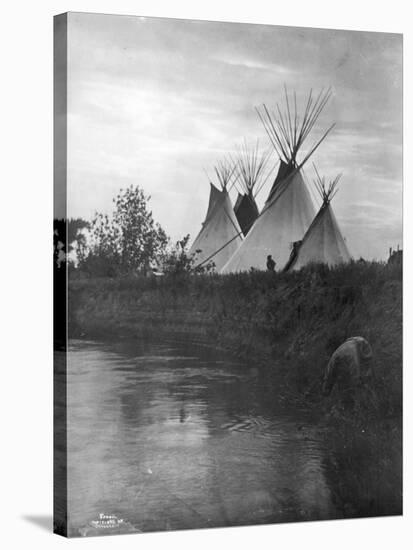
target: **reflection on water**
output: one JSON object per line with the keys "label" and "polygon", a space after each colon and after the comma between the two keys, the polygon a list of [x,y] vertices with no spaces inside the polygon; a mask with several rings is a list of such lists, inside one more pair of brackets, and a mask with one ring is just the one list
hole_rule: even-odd
{"label": "reflection on water", "polygon": [[123,344],[108,346],[91,342],[76,341],[71,344],[68,361],[68,490],[70,535],[77,536],[80,528],[103,513],[116,515],[142,531],[162,530],[265,523],[341,517],[328,481],[328,450],[322,433],[308,419],[285,412],[277,401],[277,381],[268,374],[233,361],[219,353],[200,346],[176,344]]}

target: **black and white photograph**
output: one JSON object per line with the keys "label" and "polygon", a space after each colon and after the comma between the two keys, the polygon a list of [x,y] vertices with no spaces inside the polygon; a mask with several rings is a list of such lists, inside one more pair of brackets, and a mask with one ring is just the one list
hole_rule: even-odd
{"label": "black and white photograph", "polygon": [[403,515],[402,445],[403,101],[403,35],[395,33],[69,12],[54,17],[54,210],[53,243],[54,299],[54,532],[69,538]]}

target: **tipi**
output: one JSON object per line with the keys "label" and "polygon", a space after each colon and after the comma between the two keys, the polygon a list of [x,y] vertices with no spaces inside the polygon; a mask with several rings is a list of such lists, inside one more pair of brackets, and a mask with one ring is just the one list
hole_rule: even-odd
{"label": "tipi", "polygon": [[280,158],[279,170],[262,211],[241,245],[222,269],[221,273],[227,273],[254,269],[265,269],[267,256],[272,255],[278,269],[282,269],[288,261],[293,242],[302,239],[315,215],[315,209],[302,175],[303,166],[335,125],[328,128],[299,163],[297,157],[323,109],[331,96],[331,90],[321,91],[315,99],[310,91],[302,117],[298,114],[296,93],[291,100],[285,88],[285,109],[283,114],[280,107],[276,104],[276,111],[270,112],[264,104],[262,111],[256,109],[273,146]]}
{"label": "tipi", "polygon": [[271,170],[265,177],[265,172],[270,156],[271,150],[260,154],[259,151],[259,140],[250,148],[245,140],[243,146],[238,148],[236,163],[238,175],[237,186],[239,190],[237,199],[234,208],[236,216],[244,236],[246,236],[260,213],[255,199],[260,190],[267,180],[271,173]]}
{"label": "tipi", "polygon": [[242,241],[242,233],[232,206],[228,191],[228,186],[236,176],[236,167],[229,160],[225,160],[218,163],[214,169],[221,190],[211,183],[209,203],[207,213],[201,229],[194,241],[190,249],[189,254],[195,254],[195,265],[198,266],[213,262],[215,266],[216,271],[220,271],[224,265],[240,245]]}
{"label": "tipi", "polygon": [[322,205],[320,209],[300,243],[295,243],[290,259],[284,270],[297,270],[310,263],[321,263],[333,266],[343,263],[349,262],[351,258],[347,245],[342,235],[332,208],[331,203],[332,199],[338,191],[337,186],[340,179],[341,175],[337,176],[326,188],[325,177],[321,178],[315,167],[316,175],[315,186],[322,199]]}

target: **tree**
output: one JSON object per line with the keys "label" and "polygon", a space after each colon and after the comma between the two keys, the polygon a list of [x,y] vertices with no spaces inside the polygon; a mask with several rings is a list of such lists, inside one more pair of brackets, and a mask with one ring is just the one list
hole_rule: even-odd
{"label": "tree", "polygon": [[90,242],[87,250],[83,257],[79,258],[79,267],[93,275],[110,276],[142,272],[146,273],[150,265],[166,248],[168,241],[167,235],[160,225],[154,221],[152,213],[148,208],[150,197],[145,195],[142,189],[138,186],[132,186],[120,192],[113,201],[115,206],[111,216],[97,212],[90,225]]}

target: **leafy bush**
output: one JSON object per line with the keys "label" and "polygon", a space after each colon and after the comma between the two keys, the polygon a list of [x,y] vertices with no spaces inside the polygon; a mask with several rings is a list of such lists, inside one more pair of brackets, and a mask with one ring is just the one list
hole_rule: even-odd
{"label": "leafy bush", "polygon": [[194,254],[189,254],[188,247],[190,236],[189,234],[182,239],[178,241],[164,253],[161,264],[163,273],[168,276],[178,276],[192,273],[203,274],[212,272],[215,266],[215,264],[211,261],[201,266],[197,266],[197,254],[201,251],[198,251]]}

